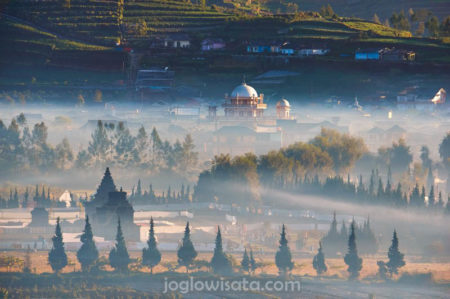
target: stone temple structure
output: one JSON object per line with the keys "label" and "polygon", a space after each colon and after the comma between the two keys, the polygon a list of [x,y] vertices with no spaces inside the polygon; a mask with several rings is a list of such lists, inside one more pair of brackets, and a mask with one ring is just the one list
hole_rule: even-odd
{"label": "stone temple structure", "polygon": [[125,239],[131,241],[140,241],[140,229],[134,222],[134,210],[131,204],[126,199],[127,194],[121,190],[118,191],[109,192],[109,196],[107,202],[102,206],[96,208],[95,220],[96,226],[99,230],[99,234],[109,240],[113,240],[116,235],[116,229],[119,218],[120,220]]}
{"label": "stone temple structure", "polygon": [[115,240],[118,219],[120,219],[124,236],[127,241],[140,241],[140,229],[134,222],[134,209],[127,199],[127,194],[121,190],[117,191],[112,177],[109,168],[107,168],[101,182],[93,199],[85,204],[86,214],[92,221],[93,231],[94,235],[103,237],[107,240]]}
{"label": "stone temple structure", "polygon": [[97,189],[95,194],[93,200],[89,201],[85,203],[85,210],[87,215],[94,221],[94,216],[97,208],[102,206],[108,201],[109,193],[117,190],[110,172],[109,167],[107,167],[101,182]]}
{"label": "stone temple structure", "polygon": [[31,212],[32,220],[29,224],[28,226],[31,227],[44,227],[49,226],[49,212],[43,207],[35,207]]}

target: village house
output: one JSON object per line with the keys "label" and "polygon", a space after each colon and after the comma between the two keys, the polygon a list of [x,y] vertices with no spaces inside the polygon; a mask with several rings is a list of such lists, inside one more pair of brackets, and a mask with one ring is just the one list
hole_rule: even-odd
{"label": "village house", "polygon": [[187,34],[181,33],[174,33],[165,37],[163,41],[164,43],[164,47],[167,48],[190,48],[191,44],[191,40],[189,36]]}
{"label": "village house", "polygon": [[225,42],[221,39],[220,38],[217,38],[213,39],[206,39],[202,41],[201,46],[201,50],[204,51],[208,51],[224,49],[226,46]]}
{"label": "village house", "polygon": [[373,48],[371,49],[359,49],[355,51],[355,60],[360,61],[376,60],[380,61],[393,62],[406,62],[415,60],[415,52],[409,50],[390,48]]}

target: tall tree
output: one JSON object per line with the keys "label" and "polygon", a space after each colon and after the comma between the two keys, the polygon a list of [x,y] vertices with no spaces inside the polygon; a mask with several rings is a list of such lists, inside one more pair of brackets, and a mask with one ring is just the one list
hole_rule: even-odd
{"label": "tall tree", "polygon": [[221,234],[220,227],[218,227],[217,236],[216,236],[214,253],[210,263],[214,273],[219,274],[229,274],[233,272],[231,262],[228,256],[224,253],[222,245],[222,238]]}
{"label": "tall tree", "polygon": [[313,266],[316,271],[318,276],[327,271],[327,267],[325,263],[325,259],[324,255],[322,251],[322,246],[321,242],[319,242],[319,246],[318,253],[314,256],[313,261]]}
{"label": "tall tree", "polygon": [[241,266],[243,270],[249,273],[250,271],[250,261],[246,248],[245,248],[242,260],[241,261]]}
{"label": "tall tree", "polygon": [[396,230],[394,230],[392,242],[388,252],[388,256],[389,260],[386,264],[387,267],[391,277],[394,275],[392,274],[398,274],[398,270],[399,268],[404,266],[405,265],[404,258],[404,254],[402,254],[399,250],[399,244],[397,236]]}
{"label": "tall tree", "polygon": [[88,150],[89,155],[94,159],[95,164],[99,165],[103,165],[103,164],[108,162],[111,154],[112,144],[105,127],[102,121],[100,119],[97,124],[97,128],[91,136],[92,141],[89,141]]}
{"label": "tall tree", "polygon": [[282,229],[281,236],[280,234],[279,248],[276,254],[275,259],[276,264],[279,270],[279,273],[285,275],[290,271],[291,271],[294,266],[294,263],[292,262],[292,258],[290,250],[288,246],[288,241],[286,235],[286,229],[284,224],[283,223]]}
{"label": "tall tree", "polygon": [[55,231],[55,235],[52,238],[53,245],[48,255],[48,260],[54,272],[57,273],[67,265],[67,256],[65,252],[62,233],[60,225],[60,219],[58,216],[57,221],[57,223]]}
{"label": "tall tree", "polygon": [[443,162],[445,167],[450,171],[450,130],[443,139],[439,146],[439,153],[441,158]]}
{"label": "tall tree", "polygon": [[142,254],[142,264],[146,265],[146,266],[150,267],[151,271],[152,274],[153,272],[153,268],[160,263],[161,259],[161,254],[158,249],[154,231],[154,225],[153,218],[151,218],[150,223],[149,238],[147,242],[148,246],[148,248],[144,248]]}
{"label": "tall tree", "polygon": [[357,279],[359,275],[359,273],[362,268],[362,260],[358,255],[356,243],[355,226],[355,222],[353,221],[351,225],[351,231],[348,242],[348,253],[345,255],[344,260],[348,267],[347,271],[350,273],[350,279]]}
{"label": "tall tree", "polygon": [[82,267],[82,270],[86,272],[90,271],[92,266],[94,265],[98,258],[99,254],[94,241],[93,236],[91,225],[89,222],[89,218],[90,217],[86,216],[85,225],[84,231],[80,238],[82,244],[80,248],[77,253],[77,258],[80,263]]}
{"label": "tall tree", "polygon": [[120,272],[124,272],[128,270],[128,266],[130,262],[130,258],[127,249],[125,240],[122,231],[120,219],[119,218],[118,223],[115,247],[110,251],[109,256],[109,260],[111,267]]}
{"label": "tall tree", "polygon": [[429,35],[433,37],[437,37],[439,34],[439,20],[436,16],[432,16],[425,22],[425,26],[428,31]]}
{"label": "tall tree", "polygon": [[186,267],[186,271],[188,272],[190,266],[193,262],[196,257],[197,257],[197,253],[190,238],[190,231],[189,222],[187,222],[185,229],[184,235],[181,246],[178,250],[177,254],[178,258],[178,263],[181,265]]}
{"label": "tall tree", "polygon": [[436,202],[434,190],[434,186],[432,184],[428,198],[428,206],[431,207],[435,207]]}

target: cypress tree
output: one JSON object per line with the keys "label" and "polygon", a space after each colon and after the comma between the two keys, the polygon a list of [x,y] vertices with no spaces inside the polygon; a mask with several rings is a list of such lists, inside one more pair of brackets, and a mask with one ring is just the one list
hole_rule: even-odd
{"label": "cypress tree", "polygon": [[129,255],[126,247],[126,243],[122,233],[121,224],[119,218],[118,223],[115,247],[110,251],[109,256],[110,265],[116,270],[120,272],[128,271],[128,265],[130,261]]}
{"label": "cypress tree", "polygon": [[285,274],[292,269],[294,265],[292,261],[292,258],[290,250],[288,246],[288,241],[286,237],[286,229],[284,223],[283,225],[279,243],[280,245],[275,257],[275,261],[278,268],[280,274]]}
{"label": "cypress tree", "polygon": [[82,271],[90,271],[91,267],[95,264],[99,256],[99,254],[93,239],[93,234],[91,226],[89,222],[89,218],[90,217],[86,216],[85,225],[84,231],[80,238],[82,245],[77,253],[77,258],[80,263],[82,267]]}
{"label": "cypress tree", "polygon": [[254,258],[253,252],[251,248],[250,251],[250,269],[253,274],[257,268],[258,265],[257,264]]}
{"label": "cypress tree", "polygon": [[420,206],[425,206],[425,199],[426,195],[425,188],[423,185],[422,188],[420,198]]}
{"label": "cypress tree", "polygon": [[241,262],[241,266],[244,271],[249,272],[250,272],[250,261],[246,248],[244,251],[243,257]]}
{"label": "cypress tree", "polygon": [[221,234],[220,227],[218,227],[218,230],[215,242],[215,247],[213,256],[210,263],[214,273],[219,274],[228,274],[232,273],[232,267],[230,259],[227,256],[223,251]]}
{"label": "cypress tree", "polygon": [[348,253],[345,255],[344,260],[348,267],[347,271],[350,273],[350,279],[356,279],[359,275],[359,273],[362,268],[362,259],[358,256],[356,242],[355,229],[355,225],[354,220],[351,225],[351,231],[348,242]]}
{"label": "cypress tree", "polygon": [[438,196],[438,200],[437,204],[438,208],[444,208],[444,204],[442,196],[442,192],[440,191]]}
{"label": "cypress tree", "polygon": [[313,261],[313,266],[316,271],[318,276],[327,271],[327,267],[325,263],[325,259],[324,255],[322,251],[322,245],[320,241],[319,243],[319,247],[317,255],[314,256]]}
{"label": "cypress tree", "polygon": [[150,223],[149,238],[147,242],[148,246],[148,248],[144,248],[142,254],[142,264],[146,265],[146,266],[150,267],[151,271],[152,274],[153,272],[153,267],[154,267],[160,263],[161,259],[161,254],[158,249],[156,240],[154,232],[154,225],[153,218],[151,218]]}
{"label": "cypress tree", "polygon": [[389,260],[386,264],[387,267],[391,277],[392,277],[393,274],[398,274],[398,270],[399,268],[404,266],[405,264],[403,257],[404,259],[404,254],[401,253],[398,248],[399,244],[397,236],[396,230],[394,230],[392,242],[388,252],[388,256]]}
{"label": "cypress tree", "polygon": [[435,199],[434,187],[435,186],[431,185],[430,194],[429,192],[428,201],[428,206],[431,207],[435,207],[436,202]]}
{"label": "cypress tree", "polygon": [[65,252],[62,233],[61,230],[60,223],[60,219],[58,216],[57,221],[57,223],[55,231],[55,235],[52,238],[53,245],[48,255],[48,260],[54,272],[57,273],[67,265],[67,256]]}
{"label": "cypress tree", "polygon": [[29,196],[29,191],[27,186],[24,194],[24,197],[22,203],[22,207],[25,208],[28,206]]}
{"label": "cypress tree", "polygon": [[178,259],[178,263],[181,265],[186,267],[186,271],[188,272],[189,267],[197,256],[197,253],[190,238],[190,233],[189,222],[187,222],[185,229],[184,236],[182,240],[182,244],[177,253]]}

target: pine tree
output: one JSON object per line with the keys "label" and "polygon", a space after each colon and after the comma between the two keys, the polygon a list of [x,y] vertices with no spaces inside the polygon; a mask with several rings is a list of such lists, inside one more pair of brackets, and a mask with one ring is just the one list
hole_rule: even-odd
{"label": "pine tree", "polygon": [[189,222],[187,222],[185,229],[184,236],[182,240],[182,244],[177,253],[178,259],[178,263],[181,265],[186,267],[186,271],[188,272],[190,266],[193,262],[196,257],[197,257],[197,253],[190,238],[190,233]]}
{"label": "pine tree", "polygon": [[399,244],[396,231],[395,229],[393,235],[392,243],[389,249],[388,254],[389,261],[386,264],[387,267],[391,277],[392,277],[393,274],[398,274],[398,270],[399,268],[404,266],[405,264],[403,257],[404,259],[404,254],[401,253],[398,248]]}
{"label": "pine tree", "polygon": [[142,195],[141,181],[139,178],[136,190],[136,196],[138,196],[139,200]]}
{"label": "pine tree", "polygon": [[244,251],[243,257],[241,262],[241,266],[244,271],[249,272],[250,272],[250,261],[246,248]]}
{"label": "pine tree", "polygon": [[325,263],[325,259],[324,255],[322,251],[322,245],[320,241],[319,243],[319,247],[317,255],[314,256],[313,262],[313,266],[316,271],[318,276],[327,271],[327,267]]}
{"label": "pine tree", "polygon": [[25,208],[28,206],[29,196],[29,191],[27,186],[24,194],[24,197],[22,203],[22,207]]}
{"label": "pine tree", "polygon": [[442,196],[442,192],[440,190],[438,197],[437,207],[440,208],[444,208],[444,204]]}
{"label": "pine tree", "polygon": [[53,245],[48,255],[48,260],[54,272],[57,273],[67,265],[67,256],[65,252],[62,233],[61,230],[60,223],[60,219],[58,216],[57,221],[57,223],[55,231],[55,235],[52,238]]}
{"label": "pine tree", "polygon": [[109,258],[110,264],[116,271],[123,272],[128,270],[128,266],[130,262],[129,254],[126,247],[126,243],[122,232],[120,220],[119,218],[118,223],[115,247],[110,251]]}
{"label": "pine tree", "polygon": [[254,273],[258,266],[254,258],[253,252],[251,248],[250,250],[250,270],[253,274]]}
{"label": "pine tree", "polygon": [[294,265],[292,261],[292,258],[290,250],[288,246],[288,241],[286,237],[286,229],[284,223],[283,225],[279,243],[280,245],[275,257],[275,261],[278,268],[280,274],[286,274],[292,269]]}
{"label": "pine tree", "polygon": [[161,259],[161,254],[158,249],[154,231],[154,225],[153,218],[151,218],[150,223],[149,238],[147,242],[148,246],[148,248],[144,248],[142,254],[142,264],[146,265],[146,266],[150,267],[151,271],[152,274],[153,272],[153,267],[154,267],[160,263]]}
{"label": "pine tree", "polygon": [[358,256],[356,243],[355,228],[355,222],[353,221],[351,225],[351,231],[348,242],[348,253],[345,255],[344,260],[348,267],[347,271],[350,273],[350,279],[356,279],[359,275],[359,273],[362,268],[362,259]]}
{"label": "pine tree", "polygon": [[428,206],[432,208],[434,208],[436,203],[435,198],[434,190],[434,186],[432,185],[431,184],[430,194],[429,192],[428,201]]}
{"label": "pine tree", "polygon": [[426,195],[425,188],[426,187],[422,186],[422,190],[420,196],[420,206],[425,206],[425,199]]}
{"label": "pine tree", "polygon": [[222,240],[220,228],[219,226],[215,242],[215,247],[213,256],[210,263],[214,273],[219,274],[228,274],[232,273],[232,267],[231,262],[227,255],[223,252],[222,241]]}
{"label": "pine tree", "polygon": [[99,256],[99,254],[93,239],[93,234],[91,226],[89,222],[89,218],[90,217],[86,216],[85,225],[84,231],[80,238],[82,244],[80,248],[77,253],[77,258],[81,265],[83,271],[90,271],[91,267],[95,264]]}

